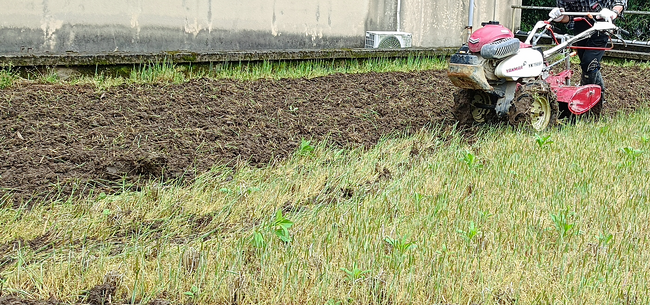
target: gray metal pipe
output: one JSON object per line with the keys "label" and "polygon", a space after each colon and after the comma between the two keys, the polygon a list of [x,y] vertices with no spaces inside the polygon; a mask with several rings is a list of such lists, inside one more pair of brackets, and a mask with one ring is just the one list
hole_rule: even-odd
{"label": "gray metal pipe", "polygon": [[397,5],[397,25],[396,30],[397,32],[401,32],[401,17],[400,19],[401,11],[401,0],[398,0]]}
{"label": "gray metal pipe", "polygon": [[467,28],[470,29],[470,33],[473,26],[474,12],[474,8],[475,0],[470,0],[469,7],[469,17],[468,24]]}

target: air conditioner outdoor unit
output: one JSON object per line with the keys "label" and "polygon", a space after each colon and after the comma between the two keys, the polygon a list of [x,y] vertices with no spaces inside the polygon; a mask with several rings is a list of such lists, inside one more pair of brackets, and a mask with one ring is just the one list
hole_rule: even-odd
{"label": "air conditioner outdoor unit", "polygon": [[366,34],[365,44],[365,48],[395,49],[396,48],[406,48],[411,47],[412,36],[411,33],[392,31],[367,31]]}

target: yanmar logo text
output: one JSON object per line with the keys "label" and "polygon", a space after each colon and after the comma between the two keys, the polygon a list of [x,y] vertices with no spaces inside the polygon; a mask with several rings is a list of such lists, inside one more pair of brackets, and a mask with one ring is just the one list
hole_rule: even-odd
{"label": "yanmar logo text", "polygon": [[521,70],[524,68],[525,64],[523,65],[507,69],[506,70],[507,73],[509,73]]}
{"label": "yanmar logo text", "polygon": [[522,70],[526,67],[531,68],[533,68],[538,67],[543,65],[543,60],[542,62],[538,62],[530,64],[526,63],[528,62],[523,62],[521,66],[518,66],[511,68],[506,69],[506,73],[510,73]]}

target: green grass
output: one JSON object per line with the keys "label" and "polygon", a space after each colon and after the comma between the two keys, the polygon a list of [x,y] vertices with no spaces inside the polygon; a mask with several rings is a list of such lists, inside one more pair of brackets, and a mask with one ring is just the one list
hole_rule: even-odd
{"label": "green grass", "polygon": [[86,291],[105,282],[118,284],[112,301],[146,303],[159,298],[175,303],[335,304],[503,304],[650,304],[648,288],[650,219],[650,109],[646,109],[594,122],[578,121],[538,136],[503,126],[485,127],[471,141],[449,126],[424,130],[412,137],[387,139],[368,151],[335,149],[325,144],[302,144],[291,159],[263,169],[243,167],[236,172],[218,166],[186,188],[152,184],[140,192],[37,205],[31,209],[3,207],[0,211],[0,256],[13,260],[3,266],[4,293],[39,299],[55,298],[66,303],[82,302]]}
{"label": "green grass", "polygon": [[622,60],[624,59],[610,59],[604,62],[605,65],[623,67],[639,67],[643,69],[650,69],[650,62],[648,61]]}
{"label": "green grass", "polygon": [[326,60],[291,62],[266,62],[247,64],[226,64],[214,68],[214,75],[210,77],[246,80],[253,80],[263,78],[301,78],[305,77],[309,78],[328,75],[336,73],[343,73],[347,74],[354,73],[381,72],[402,71],[400,72],[427,70],[439,70],[446,69],[447,65],[447,60],[443,57],[409,57],[405,58],[388,59],[384,58],[377,59],[357,60]]}
{"label": "green grass", "polygon": [[[25,80],[13,69],[8,68],[0,70],[0,89],[6,88],[21,80],[53,84],[91,84],[101,89],[127,84],[173,83],[178,84],[201,78],[218,79],[232,79],[246,81],[268,78],[274,79],[289,78],[310,78],[340,73],[349,74],[353,73],[386,72],[404,72],[430,70],[443,70],[447,68],[448,59],[443,56],[412,57],[402,58],[380,58],[336,60],[284,61],[241,62],[237,63],[232,62],[195,65],[177,64],[167,61],[129,66],[96,68],[93,72],[87,70],[71,77],[61,78],[57,73],[57,69],[51,68],[26,72]],[[605,59],[604,65],[623,67],[637,66],[646,69],[650,69],[650,63],[643,61],[635,61],[616,59]],[[579,64],[576,56],[571,62],[575,65]],[[576,65],[573,69],[580,69]]]}
{"label": "green grass", "polygon": [[0,89],[3,89],[12,86],[13,84],[18,78],[17,74],[13,71],[11,67],[6,68],[0,69]]}
{"label": "green grass", "polygon": [[[64,80],[57,74],[57,70],[52,68],[41,71],[31,71],[26,75],[25,80],[46,83],[77,84],[91,84],[101,89],[123,84],[168,83],[181,84],[197,78],[251,80],[266,78],[310,78],[338,73],[361,73],[374,72],[438,70],[447,69],[447,60],[444,56],[438,57],[427,57],[383,58],[340,60],[282,61],[270,61],[231,63],[231,62],[206,65],[181,65],[166,61],[161,62],[119,67],[97,68],[93,73],[88,71],[73,76]],[[20,77],[14,72],[6,69],[0,71],[0,89],[10,86]]]}

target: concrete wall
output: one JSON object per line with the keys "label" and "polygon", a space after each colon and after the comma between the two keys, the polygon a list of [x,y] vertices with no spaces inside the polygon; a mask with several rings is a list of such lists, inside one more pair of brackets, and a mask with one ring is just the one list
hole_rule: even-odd
{"label": "concrete wall", "polygon": [[[60,54],[68,52],[155,52],[184,50],[200,52],[209,51],[269,49],[313,49],[360,48],[364,46],[365,30],[396,30],[396,0],[139,0],[24,0],[18,1],[0,0],[0,53],[45,53]],[[413,33],[413,47],[458,47],[466,38],[464,27],[467,23],[469,0],[402,0],[401,30]],[[475,23],[480,26],[480,22],[497,19],[508,25],[512,24],[510,4],[521,4],[521,0],[476,0]],[[515,17],[518,25],[519,12]]]}

